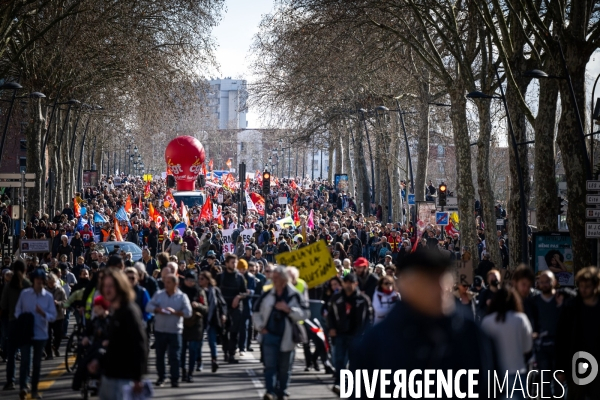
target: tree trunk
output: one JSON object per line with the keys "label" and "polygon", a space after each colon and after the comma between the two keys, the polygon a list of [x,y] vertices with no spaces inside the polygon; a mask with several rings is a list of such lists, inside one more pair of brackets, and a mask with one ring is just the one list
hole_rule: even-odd
{"label": "tree trunk", "polygon": [[27,210],[26,215],[30,218],[34,215],[36,211],[42,211],[43,206],[42,202],[41,191],[44,182],[41,161],[41,147],[43,127],[45,122],[41,105],[41,99],[31,99],[29,103],[29,111],[31,123],[27,126],[26,133],[27,155],[27,173],[36,173],[35,186],[27,189]]}
{"label": "tree trunk", "polygon": [[477,143],[478,150],[476,163],[477,165],[477,177],[479,197],[486,240],[486,250],[490,255],[490,259],[498,269],[502,266],[502,261],[500,255],[499,247],[496,241],[496,219],[494,205],[494,196],[490,179],[489,168],[489,163],[490,143],[492,127],[491,120],[490,101],[477,101],[477,105],[479,116],[479,139]]}
{"label": "tree trunk", "polygon": [[451,117],[453,129],[456,155],[457,173],[457,190],[460,225],[460,244],[467,247],[471,253],[474,265],[478,264],[477,241],[475,219],[473,210],[474,200],[474,189],[471,170],[471,152],[467,121],[466,110],[465,85],[459,75],[453,83],[449,91],[451,102]]}
{"label": "tree trunk", "polygon": [[425,196],[426,180],[428,167],[429,149],[429,127],[430,121],[429,110],[430,86],[428,77],[429,73],[425,71],[426,75],[419,84],[419,101],[417,105],[420,119],[419,120],[417,150],[417,164],[415,180],[415,201],[425,201]]}
{"label": "tree trunk", "polygon": [[341,135],[341,143],[340,147],[342,156],[340,157],[340,161],[344,160],[343,161],[342,166],[342,173],[348,174],[348,182],[350,194],[354,198],[357,194],[357,189],[358,185],[355,172],[353,166],[351,155],[350,140],[352,133],[347,127],[344,122],[344,129],[340,132],[346,132]]}
{"label": "tree trunk", "polygon": [[342,174],[343,166],[343,159],[342,140],[341,135],[342,137],[342,133],[338,125],[335,135],[334,139],[335,147],[335,174]]}
{"label": "tree trunk", "polygon": [[[333,182],[334,164],[334,155],[335,143],[335,139],[331,138],[328,142],[328,172],[327,170],[328,181],[332,183]],[[336,156],[337,158],[337,153]]]}
{"label": "tree trunk", "polygon": [[[518,173],[513,146],[509,145],[509,168],[511,179],[508,207],[508,228],[509,270],[513,270],[517,268],[522,261],[522,255],[525,249],[522,249],[521,214],[520,198],[521,194],[518,182]],[[518,104],[517,96],[520,94],[510,85],[507,87],[506,98],[515,136],[517,143],[521,143],[527,141],[527,122],[524,114]],[[518,155],[521,167],[521,171],[523,179],[525,202],[526,209],[529,203],[530,183],[528,152],[528,147],[525,145],[518,145]],[[525,93],[527,85],[522,78],[517,78],[521,93]],[[510,132],[507,132],[509,136],[507,136],[509,144],[511,143]]]}
{"label": "tree trunk", "polygon": [[363,142],[364,137],[362,131],[360,128],[361,121],[355,121],[355,127],[354,131],[355,135],[354,148],[354,155],[357,171],[357,176],[358,180],[361,184],[359,195],[359,202],[363,203],[362,211],[365,216],[370,215],[370,200],[369,181],[364,147]]}
{"label": "tree trunk", "polygon": [[[561,106],[562,111],[558,128],[557,142],[563,155],[562,160],[564,164],[567,180],[567,196],[569,204],[567,215],[567,222],[572,241],[572,246],[574,258],[573,263],[575,273],[584,267],[592,265],[594,256],[592,251],[595,247],[595,240],[589,240],[585,238],[586,208],[586,179],[591,179],[587,174],[587,153],[583,149],[581,135],[576,110],[570,95],[569,87],[566,81],[561,80],[560,87]],[[566,51],[567,64],[578,104],[579,110],[586,110],[585,93],[585,71],[589,56],[579,51],[579,45],[567,43],[564,47]],[[584,127],[586,113],[581,115]]]}
{"label": "tree trunk", "polygon": [[390,156],[388,164],[388,171],[391,181],[392,205],[392,221],[402,221],[402,204],[401,197],[400,174],[400,170],[399,166],[400,160],[400,151],[399,128],[397,118],[390,118]]}
{"label": "tree trunk", "polygon": [[[538,106],[538,113],[535,121],[534,174],[534,182],[536,213],[537,226],[539,231],[551,232],[558,230],[557,205],[557,188],[555,166],[555,150],[554,145],[555,139],[558,86],[557,81],[552,79],[539,79],[540,90]],[[547,62],[544,68],[548,73],[555,75],[561,74]]]}

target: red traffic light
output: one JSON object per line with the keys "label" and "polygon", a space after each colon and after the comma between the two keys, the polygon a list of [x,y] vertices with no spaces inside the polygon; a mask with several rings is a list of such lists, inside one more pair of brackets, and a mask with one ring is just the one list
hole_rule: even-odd
{"label": "red traffic light", "polygon": [[445,184],[441,184],[439,187],[439,191],[442,192],[446,192],[447,190],[447,186]]}

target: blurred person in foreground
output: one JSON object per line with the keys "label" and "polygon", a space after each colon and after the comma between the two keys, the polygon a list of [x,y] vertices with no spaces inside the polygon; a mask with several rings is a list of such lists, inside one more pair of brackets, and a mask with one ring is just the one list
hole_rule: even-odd
{"label": "blurred person in foreground", "polygon": [[[479,328],[475,322],[454,311],[455,303],[451,292],[453,279],[448,270],[451,261],[434,250],[418,250],[404,258],[401,268],[397,270],[398,279],[396,283],[402,299],[390,312],[386,318],[367,332],[353,347],[353,357],[349,365],[349,370],[366,369],[371,375],[375,369],[406,370],[427,369],[446,370],[473,369],[478,370],[478,385],[473,389],[480,398],[488,398],[487,393],[488,386],[487,377],[488,371],[495,369],[495,360],[491,341]],[[467,379],[463,377],[460,382],[460,390],[467,393]],[[366,398],[365,390],[361,390],[361,398]],[[437,389],[435,383],[430,390],[435,393]],[[375,393],[380,393],[379,381]]]}
{"label": "blurred person in foreground", "polygon": [[589,353],[596,359],[600,361],[600,270],[595,267],[587,267],[580,270],[575,277],[575,283],[579,292],[576,297],[564,305],[559,317],[555,343],[556,349],[556,369],[565,371],[557,375],[558,379],[567,385],[568,389],[566,399],[583,400],[600,399],[600,379],[596,378],[590,384],[584,385],[575,384],[572,374],[578,372],[572,370],[574,354],[581,351]]}
{"label": "blurred person in foreground", "polygon": [[[123,272],[115,268],[105,270],[100,282],[100,292],[103,297],[110,305],[110,311],[111,315],[108,330],[108,342],[105,355],[102,359],[102,376],[99,396],[99,400],[121,400],[124,396],[123,390],[125,385],[132,384],[134,393],[140,393],[142,389],[142,377],[147,371],[147,339],[141,313],[135,302],[135,293],[126,276]],[[96,360],[87,365],[90,373],[94,374],[100,371],[100,362]]]}

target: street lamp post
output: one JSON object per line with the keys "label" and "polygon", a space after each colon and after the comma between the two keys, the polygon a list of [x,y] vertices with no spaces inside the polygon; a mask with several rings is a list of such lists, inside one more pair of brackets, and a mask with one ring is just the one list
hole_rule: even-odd
{"label": "street lamp post", "polygon": [[[497,99],[502,100],[506,115],[511,142],[515,156],[515,162],[517,170],[517,176],[520,194],[519,198],[520,208],[521,248],[522,246],[521,261],[529,265],[528,248],[527,217],[527,213],[525,197],[524,182],[518,150],[518,144],[514,133],[512,121],[507,104],[506,98],[502,84],[498,84],[501,92],[500,96],[494,95],[488,95],[479,91],[475,91],[468,94],[466,98],[477,99]],[[501,82],[497,64],[495,67],[496,76],[499,82]]]}

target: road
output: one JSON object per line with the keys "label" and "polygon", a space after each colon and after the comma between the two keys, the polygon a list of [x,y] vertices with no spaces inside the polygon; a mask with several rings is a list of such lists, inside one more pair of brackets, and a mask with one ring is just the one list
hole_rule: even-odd
{"label": "road", "polygon": [[[194,383],[180,383],[180,388],[171,388],[168,382],[163,388],[155,388],[154,398],[161,399],[171,399],[177,397],[178,400],[193,399],[261,399],[264,394],[264,383],[262,366],[259,361],[260,354],[255,343],[255,352],[245,354],[240,360],[240,364],[224,364],[220,355],[220,367],[217,373],[210,372],[210,363],[205,361],[210,359],[208,345],[204,341],[203,348],[203,359],[208,367],[202,372],[196,372]],[[314,371],[304,372],[304,358],[302,349],[298,349],[293,369],[291,385],[289,391],[291,400],[310,399],[316,400],[337,398],[330,390],[333,383],[333,376],[324,374],[322,367],[321,372]],[[61,357],[46,361],[42,361],[42,370],[39,390],[44,399],[62,400],[75,399],[81,399],[81,394],[70,389],[72,374],[66,373],[64,366],[64,346],[67,340],[63,340],[61,348]],[[154,383],[157,379],[155,365],[155,351],[150,349],[150,355],[147,378]],[[19,399],[18,390],[12,391],[0,391],[0,397],[4,400]],[[0,363],[0,381],[4,386],[6,374],[6,363]],[[17,378],[19,370],[19,363],[17,362]]]}

